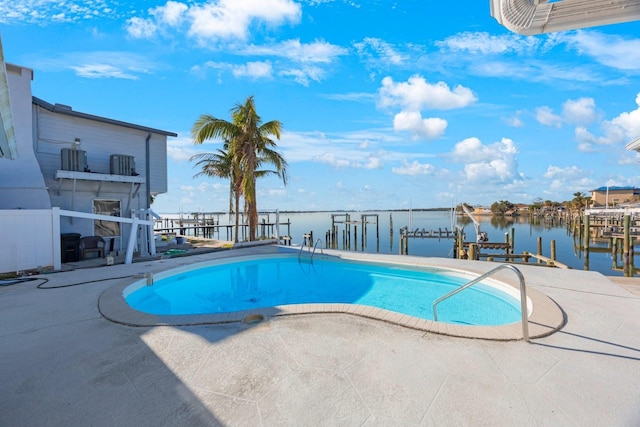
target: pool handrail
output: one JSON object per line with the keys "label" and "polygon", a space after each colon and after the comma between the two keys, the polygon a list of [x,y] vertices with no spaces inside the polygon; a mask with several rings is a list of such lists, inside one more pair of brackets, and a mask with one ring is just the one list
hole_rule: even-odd
{"label": "pool handrail", "polygon": [[508,268],[515,272],[519,280],[522,321],[522,326],[523,340],[529,343],[528,318],[526,287],[525,280],[523,275],[518,268],[510,264],[502,264],[498,266],[458,288],[435,300],[432,305],[434,317],[434,321],[437,321],[437,304],[487,278],[502,269]]}
{"label": "pool handrail", "polygon": [[[315,253],[318,243],[322,243],[322,239],[318,238],[315,243],[312,250],[310,244],[309,247],[309,251],[311,251],[311,261],[313,261],[313,256]],[[306,239],[305,239],[302,244],[298,255],[298,259],[300,262],[300,258],[304,248],[306,244]],[[320,249],[322,254],[322,246]]]}

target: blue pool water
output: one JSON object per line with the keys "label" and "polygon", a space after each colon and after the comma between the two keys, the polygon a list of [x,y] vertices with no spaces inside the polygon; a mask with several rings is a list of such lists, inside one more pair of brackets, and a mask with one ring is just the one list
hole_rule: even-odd
{"label": "blue pool water", "polygon": [[[264,258],[253,258],[240,261],[226,260],[214,265],[177,272],[154,282],[153,286],[132,285],[124,292],[127,303],[136,310],[159,315],[209,314],[230,312],[292,304],[319,303],[350,303],[377,307],[433,321],[432,304],[434,300],[471,280],[449,270],[401,267],[341,260],[314,259],[313,263],[299,261],[296,256],[272,256]],[[478,325],[498,325],[518,322],[521,317],[519,300],[494,286],[482,282],[438,304],[438,320],[442,322]]]}

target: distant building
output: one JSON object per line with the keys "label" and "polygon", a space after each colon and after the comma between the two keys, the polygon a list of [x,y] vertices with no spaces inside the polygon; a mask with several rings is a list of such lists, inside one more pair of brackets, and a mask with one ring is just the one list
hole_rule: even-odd
{"label": "distant building", "polygon": [[624,203],[632,202],[633,201],[640,197],[640,188],[630,187],[612,186],[610,187],[600,187],[594,190],[591,190],[591,201],[594,206],[608,206],[612,207]]}

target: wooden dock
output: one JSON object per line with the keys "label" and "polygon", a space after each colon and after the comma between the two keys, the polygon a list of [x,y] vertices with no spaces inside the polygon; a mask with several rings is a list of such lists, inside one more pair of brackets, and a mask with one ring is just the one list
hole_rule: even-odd
{"label": "wooden dock", "polygon": [[423,228],[421,229],[409,230],[406,226],[400,229],[400,234],[406,238],[436,238],[441,239],[446,238],[451,239],[455,237],[455,233],[445,227],[445,229],[439,228],[436,230],[427,230]]}
{"label": "wooden dock", "polygon": [[[200,237],[208,239],[213,239],[234,241],[235,224],[221,224],[219,217],[214,218],[214,214],[203,214],[185,218],[163,218],[155,221],[154,232],[159,233],[168,233],[176,235],[187,236]],[[289,219],[285,222],[280,222],[277,224],[269,218],[263,218],[258,225],[258,238],[268,238],[274,236],[276,226],[281,227],[286,227],[287,232],[280,237],[284,239],[290,241],[291,223]],[[248,235],[248,224],[242,222],[238,227],[238,240],[245,240]]]}

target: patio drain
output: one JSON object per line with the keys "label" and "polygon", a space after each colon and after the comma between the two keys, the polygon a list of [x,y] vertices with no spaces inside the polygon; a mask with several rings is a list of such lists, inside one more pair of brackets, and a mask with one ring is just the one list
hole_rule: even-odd
{"label": "patio drain", "polygon": [[247,316],[243,319],[243,323],[251,325],[259,323],[265,320],[265,316],[261,314],[253,314],[251,315]]}

